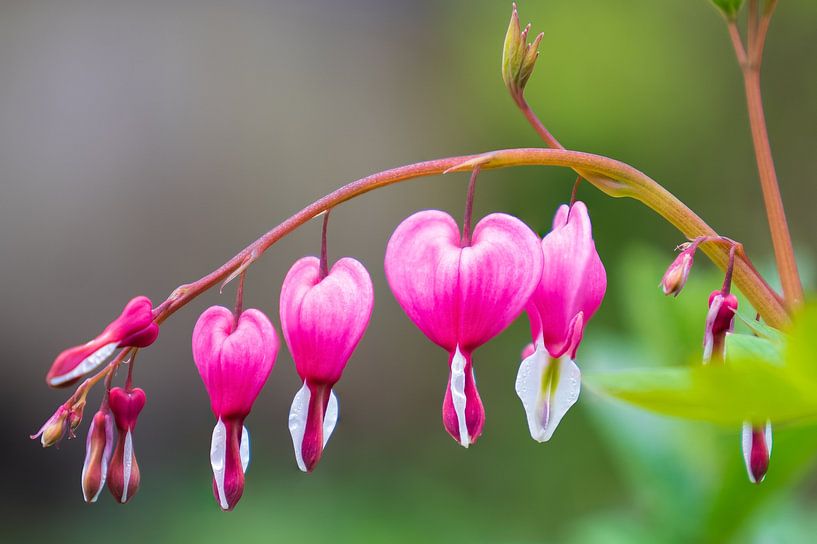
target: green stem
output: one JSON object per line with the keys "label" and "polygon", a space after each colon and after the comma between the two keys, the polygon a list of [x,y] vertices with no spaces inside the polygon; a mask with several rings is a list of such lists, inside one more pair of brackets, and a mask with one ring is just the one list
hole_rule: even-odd
{"label": "green stem", "polygon": [[[197,281],[180,286],[161,304],[154,310],[156,323],[160,323],[197,296],[235,273],[247,267],[276,242],[317,215],[346,201],[375,189],[410,179],[440,174],[451,171],[471,171],[478,165],[483,169],[488,169],[530,165],[568,167],[577,171],[592,184],[605,193],[614,197],[629,197],[640,201],[658,213],[691,239],[703,236],[716,237],[717,233],[679,200],[648,176],[627,164],[599,155],[560,149],[524,148],[502,150],[476,155],[452,157],[413,164],[377,173],[345,185],[304,208],[262,236],[220,267]],[[735,284],[747,297],[753,306],[771,326],[784,327],[789,323],[788,313],[777,296],[744,255],[738,257],[735,266]],[[730,247],[728,243],[714,241],[701,244],[701,249],[723,270],[727,265]]]}

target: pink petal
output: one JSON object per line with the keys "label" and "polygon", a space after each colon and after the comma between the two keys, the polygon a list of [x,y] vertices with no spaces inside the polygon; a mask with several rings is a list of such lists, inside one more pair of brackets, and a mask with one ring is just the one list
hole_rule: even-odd
{"label": "pink petal", "polygon": [[542,255],[536,235],[520,220],[505,214],[492,214],[482,219],[475,227],[470,246],[461,249],[459,227],[449,215],[441,211],[427,210],[412,215],[398,226],[388,244],[385,260],[385,272],[394,295],[408,316],[431,340],[452,353],[458,345],[463,352],[469,352],[489,340],[509,325],[522,310],[541,277]]}
{"label": "pink petal", "polygon": [[369,322],[374,302],[373,288],[369,274],[361,263],[351,258],[340,259],[325,278],[320,278],[320,263],[316,257],[304,257],[296,262],[287,274],[282,287],[280,299],[280,315],[283,334],[301,378],[317,383],[333,384],[338,381],[344,368],[364,333]]}
{"label": "pink petal", "polygon": [[276,333],[268,318],[260,310],[248,309],[242,313],[235,328],[233,312],[223,307],[215,306],[205,311],[200,317],[193,332],[193,357],[211,400],[211,405],[214,415],[228,417],[246,417],[273,368],[279,345]]}
{"label": "pink petal", "polygon": [[159,328],[153,321],[152,304],[148,297],[138,296],[129,301],[118,318],[112,322],[95,338],[85,344],[67,349],[57,356],[45,379],[51,387],[61,387],[71,385],[106,361],[117,347],[146,347],[153,343],[158,336]]}
{"label": "pink petal", "polygon": [[606,290],[606,273],[595,247],[590,219],[585,204],[579,201],[571,208],[563,204],[557,212],[553,224],[553,229],[542,241],[544,264],[541,280],[531,300],[539,315],[544,342],[551,356],[558,357],[566,353],[572,356],[578,346],[583,330],[575,331],[571,324],[579,313],[583,312],[583,324],[587,323],[600,305]]}

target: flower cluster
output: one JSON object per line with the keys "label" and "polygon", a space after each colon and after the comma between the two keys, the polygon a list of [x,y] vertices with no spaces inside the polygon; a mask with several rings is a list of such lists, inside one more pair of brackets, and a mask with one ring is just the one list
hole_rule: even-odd
{"label": "flower cluster", "polygon": [[[443,426],[458,443],[467,448],[481,435],[486,414],[476,386],[473,362],[474,351],[500,333],[527,309],[534,343],[520,368],[516,388],[526,412],[532,437],[540,441],[549,439],[559,421],[578,396],[580,373],[573,361],[587,323],[600,305],[606,286],[605,272],[594,246],[587,209],[582,202],[558,208],[551,232],[542,240],[519,219],[499,212],[486,216],[470,231],[471,189],[463,233],[450,214],[436,210],[421,211],[404,220],[393,233],[385,250],[384,268],[389,287],[406,314],[428,338],[448,352],[449,377],[442,406]],[[292,402],[288,423],[297,466],[306,473],[315,469],[338,422],[339,406],[334,389],[369,323],[375,299],[371,277],[362,263],[347,256],[329,267],[326,255],[326,218],[321,257],[304,257],[293,264],[281,286],[279,312],[283,336],[303,384]],[[81,487],[86,502],[95,502],[106,484],[116,500],[125,504],[138,490],[141,477],[134,450],[134,428],[146,398],[144,390],[131,386],[135,351],[152,343],[159,333],[158,312],[146,297],[137,297],[127,304],[123,312],[92,341],[58,355],[46,380],[53,386],[63,386],[87,377],[121,347],[121,353],[98,374],[87,378],[74,395],[49,419],[37,435],[46,447],[78,428],[90,386],[105,377],[107,392],[88,429]],[[212,305],[199,317],[192,334],[192,356],[210,399],[210,406],[216,420],[209,449],[215,500],[222,510],[233,510],[243,494],[250,455],[249,433],[245,424],[254,403],[274,367],[279,348],[278,336],[269,318],[260,309],[242,309],[245,272],[241,270],[235,310]],[[127,362],[129,375],[125,387],[110,387],[116,369]]]}
{"label": "flower cluster", "polygon": [[[738,308],[738,298],[730,291],[735,257],[739,244],[726,238],[718,237],[701,237],[678,247],[682,250],[665,272],[660,285],[665,295],[677,296],[683,288],[691,270],[695,253],[702,243],[710,241],[726,242],[731,245],[730,258],[722,288],[710,292],[708,303],[708,309],[705,320],[702,359],[703,364],[725,364],[727,360],[727,336],[733,331],[736,313]],[[747,421],[743,423],[741,443],[748,478],[753,483],[760,483],[765,477],[769,465],[772,443],[772,424],[768,421],[760,424]]]}

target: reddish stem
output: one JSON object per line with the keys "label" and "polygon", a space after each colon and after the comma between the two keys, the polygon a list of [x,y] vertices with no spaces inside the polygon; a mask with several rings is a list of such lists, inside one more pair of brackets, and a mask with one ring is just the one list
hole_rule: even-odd
{"label": "reddish stem", "polygon": [[748,46],[745,50],[735,22],[729,22],[729,30],[736,56],[742,71],[752,138],[763,197],[778,271],[786,304],[790,308],[796,308],[802,304],[804,297],[803,291],[781,195],[771,150],[762,101],[760,78],[760,69],[765,42],[771,18],[777,2],[772,0],[761,15],[757,0],[751,0],[749,4],[748,31]]}
{"label": "reddish stem", "polygon": [[[344,202],[369,191],[405,180],[459,170],[472,170],[476,162],[484,169],[529,165],[569,167],[583,172],[582,177],[610,196],[635,198],[658,213],[690,239],[702,236],[718,236],[715,231],[679,200],[648,176],[626,164],[609,158],[582,152],[558,149],[523,148],[494,151],[477,155],[458,156],[412,164],[377,173],[348,184],[314,202],[273,228],[220,267],[195,282],[178,287],[167,299],[154,309],[156,323],[160,323],[196,297],[255,260],[277,241],[319,214]],[[781,328],[789,323],[789,316],[775,293],[744,256],[736,262],[735,283],[770,325]],[[708,243],[702,245],[702,249],[720,268],[725,269],[728,259],[728,243]]]}
{"label": "reddish stem", "polygon": [[477,178],[480,171],[480,166],[478,163],[472,171],[470,177],[467,192],[465,209],[463,219],[463,231],[461,247],[466,247],[471,245],[471,234],[472,222],[473,204],[475,192],[475,187]]}
{"label": "reddish stem", "polygon": [[327,234],[328,222],[331,209],[328,209],[324,214],[322,228],[321,244],[320,263],[319,269],[320,271],[320,280],[323,280],[329,274],[327,240]]}
{"label": "reddish stem", "polygon": [[243,311],[244,285],[245,286],[246,271],[242,271],[239,276],[239,281],[238,285],[236,289],[236,297],[234,309],[234,314],[235,326],[237,326],[238,322]]}

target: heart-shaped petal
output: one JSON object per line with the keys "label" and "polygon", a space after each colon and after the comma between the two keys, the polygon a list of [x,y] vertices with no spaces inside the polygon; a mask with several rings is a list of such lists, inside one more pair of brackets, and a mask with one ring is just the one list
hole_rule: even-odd
{"label": "heart-shaped petal", "polygon": [[528,306],[534,340],[540,333],[551,356],[560,357],[565,354],[574,358],[584,327],[576,334],[573,327],[576,315],[583,312],[583,324],[587,323],[599,307],[606,291],[606,272],[597,252],[592,236],[592,225],[584,202],[578,201],[571,206],[561,205],[554,218],[553,229],[541,242],[544,259],[544,264],[541,279]]}
{"label": "heart-shaped petal", "polygon": [[321,278],[320,261],[312,256],[299,259],[290,269],[283,283],[280,299],[280,315],[283,334],[299,373],[302,379],[331,385],[338,381],[350,357],[363,335],[369,322],[374,302],[373,286],[368,272],[360,262],[352,258],[342,258],[334,264],[326,277]]}
{"label": "heart-shaped petal", "polygon": [[266,381],[274,365],[279,345],[276,333],[268,318],[260,310],[247,309],[240,315],[237,325],[232,311],[220,306],[212,306],[201,315],[194,328],[192,345],[194,360],[210,397],[212,410],[217,417],[243,419],[250,412],[252,405]]}
{"label": "heart-shaped petal", "polygon": [[397,227],[388,244],[385,259],[385,271],[391,289],[404,311],[429,339],[453,354],[458,347],[464,352],[470,352],[506,328],[521,312],[540,280],[543,257],[538,237],[520,220],[505,214],[492,214],[482,219],[474,229],[470,246],[462,247],[459,227],[450,215],[442,211],[429,210],[416,213],[405,220]]}

